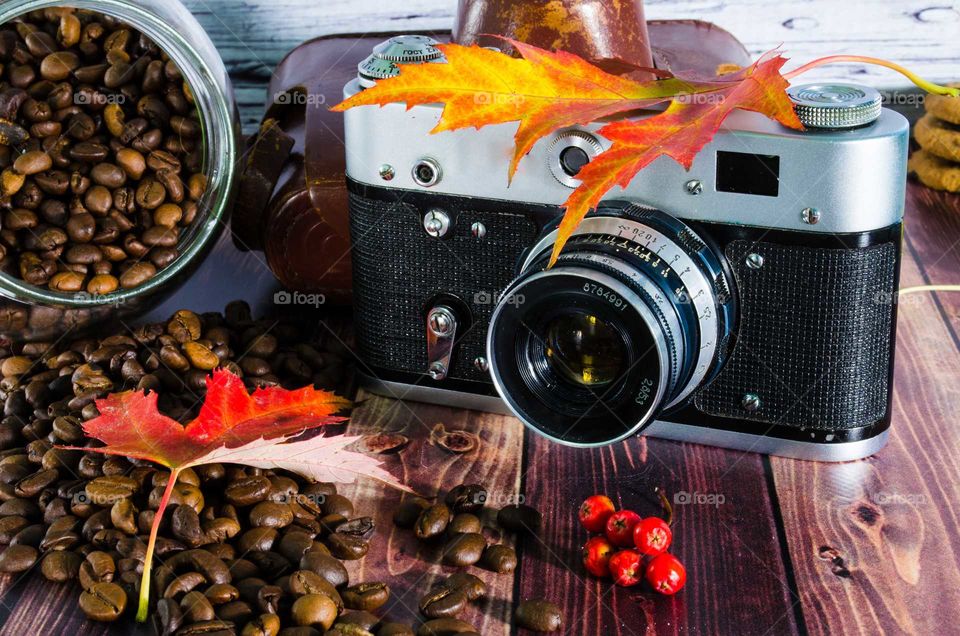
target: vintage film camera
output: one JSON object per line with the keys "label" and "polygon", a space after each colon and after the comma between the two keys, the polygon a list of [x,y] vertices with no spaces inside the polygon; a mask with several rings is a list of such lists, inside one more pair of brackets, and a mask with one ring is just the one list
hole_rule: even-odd
{"label": "vintage film camera", "polygon": [[[508,188],[507,170],[516,124],[430,135],[441,113],[440,105],[365,107],[347,112],[345,123],[353,257],[355,318],[362,369],[374,388],[393,396],[494,410],[506,407],[534,431],[566,445],[591,446],[613,443],[641,432],[662,437],[808,459],[846,460],[874,454],[886,441],[890,415],[895,325],[909,123],[900,115],[882,108],[878,92],[858,86],[820,84],[789,89],[807,131],[788,130],[756,113],[735,113],[687,171],[667,157],[657,160],[583,222],[554,268],[546,270],[563,202],[577,184],[577,171],[608,146],[594,125],[562,131],[537,144]],[[396,71],[396,62],[442,62],[442,55],[427,36],[400,36],[378,46],[345,89],[347,97]]]}

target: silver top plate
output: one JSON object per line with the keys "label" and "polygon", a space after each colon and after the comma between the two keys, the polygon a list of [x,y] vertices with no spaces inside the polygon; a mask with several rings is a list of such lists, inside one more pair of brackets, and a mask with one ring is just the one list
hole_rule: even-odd
{"label": "silver top plate", "polygon": [[[906,118],[886,108],[874,124],[850,130],[792,131],[754,112],[737,112],[730,116],[714,140],[699,153],[689,172],[667,156],[656,160],[636,176],[628,188],[611,190],[607,198],[637,200],[683,219],[829,234],[860,233],[888,227],[903,220],[909,128]],[[572,191],[553,176],[551,146],[566,130],[541,140],[521,162],[512,184],[508,183],[508,167],[518,123],[431,134],[442,113],[442,105],[421,105],[407,111],[403,103],[384,106],[359,107],[346,112],[347,174],[356,181],[375,186],[461,196],[561,206]],[[717,153],[722,151],[780,157],[779,195],[763,196],[717,191]],[[429,189],[417,185],[409,174],[412,167],[425,156],[433,159],[443,168],[443,180]],[[386,183],[379,174],[384,163],[394,167],[398,178]],[[812,226],[804,220],[807,208],[819,212],[819,222]],[[361,89],[357,81],[349,83],[344,91],[348,97]],[[699,180],[701,193],[693,195],[686,184]],[[576,129],[595,135],[601,124]],[[605,150],[610,142],[598,137]]]}

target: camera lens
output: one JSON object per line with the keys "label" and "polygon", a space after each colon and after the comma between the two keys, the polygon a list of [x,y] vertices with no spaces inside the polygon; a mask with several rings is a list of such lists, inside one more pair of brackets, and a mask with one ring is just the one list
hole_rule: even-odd
{"label": "camera lens", "polygon": [[590,161],[590,157],[584,149],[576,146],[570,146],[562,151],[560,155],[560,164],[564,172],[571,177],[576,177],[580,172]]}
{"label": "camera lens", "polygon": [[[621,440],[638,433],[665,412],[681,406],[719,371],[732,327],[735,305],[720,257],[686,224],[662,212],[622,202],[609,202],[583,221],[552,270],[546,268],[557,233],[552,227],[539,240],[493,313],[488,333],[488,358],[495,387],[512,411],[532,430],[561,443],[574,446],[597,446]],[[510,300],[523,297],[523,304]]]}
{"label": "camera lens", "polygon": [[542,338],[545,348],[544,355],[558,378],[584,388],[599,389],[610,385],[621,375],[626,357],[625,344],[614,325],[597,316],[583,311],[577,310],[562,314],[548,323]]}

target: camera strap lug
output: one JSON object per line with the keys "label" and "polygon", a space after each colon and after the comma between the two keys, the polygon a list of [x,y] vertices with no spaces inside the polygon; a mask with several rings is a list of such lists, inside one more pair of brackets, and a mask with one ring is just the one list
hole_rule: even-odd
{"label": "camera strap lug", "polygon": [[427,374],[435,381],[445,380],[449,372],[451,359],[458,323],[455,314],[452,309],[444,305],[438,305],[429,311],[426,321],[428,361]]}

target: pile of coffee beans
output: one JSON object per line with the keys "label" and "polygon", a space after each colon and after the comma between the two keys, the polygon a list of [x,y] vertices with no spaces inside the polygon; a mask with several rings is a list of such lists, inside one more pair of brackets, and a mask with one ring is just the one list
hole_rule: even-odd
{"label": "pile of coffee beans", "polygon": [[[479,484],[461,484],[449,490],[442,503],[432,503],[420,497],[407,497],[394,512],[393,521],[396,526],[412,530],[420,541],[442,544],[442,560],[445,565],[463,568],[474,565],[499,574],[512,574],[518,565],[516,550],[504,544],[489,544],[483,532],[485,505],[489,498],[486,488]],[[422,634],[453,634],[476,632],[473,626],[457,618],[469,604],[487,595],[487,587],[481,579],[464,571],[458,571],[432,587],[419,601],[419,610],[426,619]],[[538,599],[520,602],[515,613],[517,626],[539,632],[554,632],[562,627],[562,616],[559,607],[552,602]],[[533,507],[523,504],[513,504],[500,509],[496,515],[496,524],[500,529],[527,536],[537,535],[542,523],[542,515]]]}
{"label": "pile of coffee beans", "polygon": [[[249,389],[266,386],[335,388],[343,383],[345,350],[335,341],[317,342],[301,324],[253,319],[246,303],[232,303],[221,313],[177,312],[166,322],[69,342],[0,346],[0,402],[0,547],[0,573],[24,573],[36,567],[49,581],[80,583],[79,607],[90,619],[100,621],[130,620],[136,609],[148,535],[170,472],[147,462],[56,447],[97,444],[84,436],[82,423],[99,415],[94,400],[112,392],[134,389],[157,390],[160,410],[184,423],[196,415],[205,391],[205,378],[212,368],[227,368],[242,377]],[[482,579],[461,569],[431,588],[419,605],[425,620],[418,627],[384,620],[373,613],[390,602],[390,586],[378,581],[351,581],[344,562],[365,557],[375,528],[374,519],[357,514],[352,502],[331,484],[309,482],[295,474],[220,464],[182,471],[159,529],[151,588],[155,599],[152,611],[158,634],[274,636],[422,636],[477,633],[475,628],[457,617],[468,605],[488,594]],[[395,510],[395,523],[438,545],[443,563],[461,568],[472,565],[505,575],[515,572],[518,557],[511,546],[486,542],[484,524],[519,533],[535,533],[541,524],[540,513],[528,506],[508,506],[497,513],[485,507],[487,491],[480,485],[460,485],[436,503],[410,496]],[[516,624],[530,630],[555,631],[561,626],[560,610],[553,604],[538,599],[518,605]]]}
{"label": "pile of coffee beans", "polygon": [[[81,423],[98,415],[94,399],[113,391],[138,388],[158,389],[160,409],[182,421],[194,416],[204,391],[203,378],[212,366],[227,368],[242,376],[248,386],[337,387],[344,374],[343,349],[333,344],[322,346],[297,324],[252,320],[248,305],[234,302],[221,315],[179,311],[166,323],[148,325],[105,337],[82,339],[62,344],[36,343],[0,349],[0,399],[4,405],[0,429],[0,546],[0,573],[22,573],[36,566],[49,581],[77,581],[83,588],[78,605],[90,619],[108,621],[133,616],[148,536],[169,472],[146,462],[54,447],[58,445],[88,445]],[[412,628],[383,624],[370,613],[388,600],[391,590],[380,582],[351,582],[342,561],[363,556],[375,525],[371,519],[355,515],[353,504],[331,484],[310,483],[296,475],[229,465],[212,465],[184,471],[175,488],[158,539],[152,588],[157,599],[154,614],[160,634],[321,634],[367,634],[414,634]]]}
{"label": "pile of coffee beans", "polygon": [[193,95],[176,64],[145,35],[112,17],[86,10],[51,8],[28,14],[0,27],[0,261],[6,271],[30,284],[59,292],[102,294],[140,286],[177,259],[180,236],[198,217],[198,204],[207,189],[207,177],[202,173],[203,153],[202,128]]}

